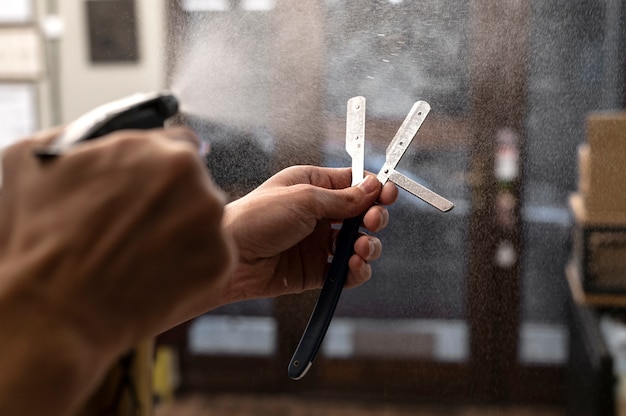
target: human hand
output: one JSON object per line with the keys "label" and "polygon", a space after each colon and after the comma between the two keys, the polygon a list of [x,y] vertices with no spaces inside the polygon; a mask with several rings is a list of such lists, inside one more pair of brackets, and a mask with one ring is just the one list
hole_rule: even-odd
{"label": "human hand", "polygon": [[[61,401],[68,407],[83,398],[113,360],[138,342],[206,311],[223,286],[234,256],[231,242],[222,232],[223,194],[215,188],[198,154],[195,135],[187,129],[171,128],[146,131],[124,131],[78,145],[59,158],[42,163],[32,153],[43,141],[27,140],[7,149],[3,161],[3,186],[0,195],[0,336],[1,340],[0,414],[12,392],[28,392],[29,398],[21,403],[35,406],[38,401],[47,406],[46,413],[63,414]],[[65,362],[60,375],[45,369],[57,362]],[[30,414],[22,408],[6,414]],[[19,377],[27,377],[27,384],[20,386]],[[73,372],[78,365],[80,376]]]}
{"label": "human hand", "polygon": [[[322,168],[311,166],[294,166],[279,172],[251,193],[227,205],[225,210],[224,228],[232,234],[239,251],[239,264],[224,292],[221,304],[259,297],[269,297],[292,293],[297,293],[322,286],[328,259],[336,233],[330,225],[366,212],[363,223],[366,229],[373,232],[383,229],[388,223],[388,211],[384,206],[394,203],[398,194],[397,188],[391,182],[382,187],[374,175],[368,175],[360,185],[351,188],[351,170],[347,168],[342,169]],[[370,261],[379,258],[382,248],[380,240],[374,236],[362,235],[356,241],[354,247],[355,253],[350,259],[346,287],[359,286],[371,277]]]}

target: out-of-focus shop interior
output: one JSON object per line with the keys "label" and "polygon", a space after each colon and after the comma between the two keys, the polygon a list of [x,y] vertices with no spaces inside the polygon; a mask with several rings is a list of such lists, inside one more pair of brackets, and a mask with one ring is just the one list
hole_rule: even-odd
{"label": "out-of-focus shop interior", "polygon": [[[212,149],[206,161],[218,183],[233,200],[286,166],[305,163],[328,166],[351,166],[344,148],[346,101],[357,94],[367,98],[365,165],[373,173],[383,165],[385,149],[415,100],[427,100],[433,109],[397,169],[456,203],[453,211],[443,215],[402,190],[398,202],[390,208],[391,224],[379,235],[384,244],[384,256],[373,264],[373,278],[364,286],[344,292],[318,357],[306,377],[296,382],[287,376],[287,366],[319,293],[311,293],[232,304],[209,313],[156,338],[152,390],[155,412],[163,414],[185,400],[223,404],[222,411],[237,414],[251,396],[269,414],[332,414],[321,402],[341,403],[342,413],[375,414],[465,414],[626,415],[626,193],[626,4],[618,0],[85,0],[16,0],[0,2],[0,147],[38,130],[70,121],[96,106],[138,92],[168,89],[180,98],[182,115],[173,122],[189,124]],[[409,410],[413,406],[434,406],[432,413]],[[207,408],[196,414],[216,414]]]}

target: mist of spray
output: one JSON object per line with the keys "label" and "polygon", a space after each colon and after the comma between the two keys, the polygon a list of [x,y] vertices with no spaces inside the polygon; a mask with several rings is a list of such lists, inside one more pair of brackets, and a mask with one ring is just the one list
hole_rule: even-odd
{"label": "mist of spray", "polygon": [[[296,13],[297,21],[275,18],[268,14],[233,12],[192,17],[177,55],[171,90],[181,98],[183,113],[223,127],[217,135],[213,129],[208,138],[214,148],[219,141],[228,142],[243,131],[258,140],[259,132],[279,142],[276,153],[290,154],[290,164],[299,162],[303,148],[319,154],[326,148],[320,164],[349,166],[349,159],[343,150],[346,102],[351,96],[364,95],[368,100],[368,119],[391,119],[399,125],[415,100],[424,99],[430,102],[436,112],[456,111],[467,102],[464,94],[466,84],[463,69],[464,29],[457,24],[466,20],[464,2],[427,0],[419,3],[376,1],[366,3],[337,1],[318,2],[311,16]],[[448,316],[462,315],[462,293],[464,270],[461,256],[444,269],[438,253],[458,251],[459,231],[465,228],[461,219],[443,224],[432,219],[428,210],[421,211],[419,225],[413,218],[416,213],[415,202],[407,202],[382,238],[395,248],[376,263],[377,273],[397,277],[390,280],[379,279],[370,286],[381,296],[395,297],[399,283],[407,288],[408,293],[420,293],[419,297],[397,299],[392,315],[414,313],[418,310],[441,309]],[[375,301],[361,292],[339,306],[345,314],[358,310],[362,312]],[[315,77],[299,76],[298,70],[312,69],[320,70],[317,97],[321,104],[308,100],[311,88],[307,83]],[[253,157],[241,161],[234,157],[232,162],[222,161],[238,168],[227,177],[245,173],[259,161]],[[418,265],[404,260],[416,256],[420,258],[419,275],[426,271],[432,278],[418,281],[398,277],[412,275]],[[383,163],[366,149],[366,160],[369,170],[378,170]],[[306,48],[317,40],[323,47],[315,56],[307,56]],[[435,241],[450,245],[431,253],[422,253],[436,246]],[[326,128],[327,121],[337,121],[336,129],[329,134]],[[377,139],[386,145],[392,137],[375,138],[370,134],[368,141]],[[429,221],[439,225],[413,230]],[[305,7],[298,3],[289,3],[290,8]],[[278,87],[290,95],[275,94]],[[435,190],[445,194],[445,189],[435,186]]]}
{"label": "mist of spray", "polygon": [[[319,101],[310,98],[311,91],[319,95],[320,88],[311,84],[306,72],[313,73],[314,65],[319,68],[319,58],[307,55],[310,39],[300,40],[308,24],[314,25],[316,20],[310,20],[303,16],[304,24],[294,30],[280,10],[259,13],[236,10],[230,12],[193,16],[188,26],[183,29],[185,38],[176,54],[176,64],[171,83],[171,90],[180,97],[182,112],[209,123],[227,126],[230,134],[234,130],[255,136],[264,148],[274,151],[276,145],[281,147],[281,151],[273,152],[273,159],[280,159],[282,154],[290,154],[293,160],[276,163],[282,167],[289,164],[302,163],[316,159],[305,154],[319,154],[319,142],[324,133],[320,122],[322,109],[314,103]],[[230,135],[211,135],[210,141],[228,140]],[[318,70],[314,75],[320,77]]]}
{"label": "mist of spray", "polygon": [[230,14],[221,14],[210,19],[200,16],[192,19],[189,27],[185,28],[186,36],[177,55],[171,90],[180,97],[183,112],[215,122],[243,128],[267,124],[268,92],[268,81],[262,70],[262,48],[242,19]]}

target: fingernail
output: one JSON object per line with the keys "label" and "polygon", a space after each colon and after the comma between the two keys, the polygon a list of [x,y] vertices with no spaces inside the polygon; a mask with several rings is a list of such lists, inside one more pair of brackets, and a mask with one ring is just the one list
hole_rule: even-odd
{"label": "fingernail", "polygon": [[361,265],[361,274],[363,277],[363,281],[366,281],[370,279],[372,273],[370,264],[369,264],[365,262]]}
{"label": "fingernail", "polygon": [[358,184],[358,187],[367,193],[371,193],[379,189],[380,188],[380,184],[376,178],[373,176],[369,175],[365,177],[363,181]]}
{"label": "fingernail", "polygon": [[385,209],[381,211],[381,229],[386,227],[388,225],[389,221],[389,212]]}
{"label": "fingernail", "polygon": [[376,247],[375,243],[374,242],[370,240],[368,243],[369,250],[368,257],[366,258],[371,259],[375,253]]}

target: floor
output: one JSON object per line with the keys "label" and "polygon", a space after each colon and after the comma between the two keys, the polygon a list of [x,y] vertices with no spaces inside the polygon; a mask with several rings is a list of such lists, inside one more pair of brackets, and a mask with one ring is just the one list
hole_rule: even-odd
{"label": "floor", "polygon": [[173,403],[160,404],[157,408],[154,416],[252,416],[315,416],[319,415],[330,416],[339,415],[362,416],[496,416],[504,415],[509,416],[565,416],[563,409],[545,406],[530,407],[526,406],[480,406],[466,405],[462,406],[430,405],[411,405],[404,403],[367,403],[328,401],[305,399],[289,396],[226,395],[219,395],[210,397],[192,397],[178,400]]}

